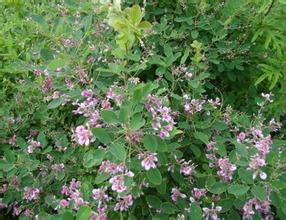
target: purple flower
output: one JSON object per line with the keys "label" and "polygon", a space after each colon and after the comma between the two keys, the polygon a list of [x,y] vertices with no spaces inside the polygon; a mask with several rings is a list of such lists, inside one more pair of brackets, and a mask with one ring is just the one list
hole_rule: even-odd
{"label": "purple flower", "polygon": [[133,205],[133,199],[132,194],[131,196],[130,194],[126,196],[119,199],[119,201],[115,204],[114,211],[127,211],[129,207]]}
{"label": "purple flower", "polygon": [[108,160],[107,161],[103,161],[100,166],[99,169],[100,173],[101,172],[109,173],[113,175],[118,173],[122,173],[126,170],[126,166],[123,164],[117,164],[112,162]]}
{"label": "purple flower", "polygon": [[82,126],[78,126],[75,130],[74,137],[76,141],[78,144],[88,146],[90,144],[92,136],[92,134],[90,130],[85,128],[85,127],[81,125]]}
{"label": "purple flower", "polygon": [[212,207],[210,208],[204,207],[203,210],[204,215],[205,219],[219,220],[218,215],[218,214],[222,209],[222,207],[220,206],[216,206],[215,208],[214,203],[212,203]]}
{"label": "purple flower", "polygon": [[243,132],[240,132],[237,136],[237,142],[239,142],[239,143],[245,140],[246,136],[247,135]]}
{"label": "purple flower", "polygon": [[105,201],[109,201],[110,199],[106,193],[106,188],[96,188],[98,189],[94,189],[92,190],[92,194],[93,200],[94,198],[97,202],[101,202],[100,203]]}
{"label": "purple flower", "polygon": [[34,149],[41,147],[41,143],[37,141],[31,140],[28,141],[29,144],[27,149],[28,153],[31,153],[29,154],[33,153]]}
{"label": "purple flower", "polygon": [[9,144],[13,146],[17,145],[16,144],[16,137],[18,137],[14,134],[8,141]]}
{"label": "purple flower", "polygon": [[39,198],[40,190],[38,188],[34,188],[26,187],[25,186],[24,191],[23,199],[25,199],[29,201],[35,200]]}
{"label": "purple flower", "polygon": [[65,199],[61,199],[63,200],[60,200],[59,205],[63,208],[65,208],[69,206],[69,201]]}
{"label": "purple flower", "polygon": [[64,170],[64,164],[62,163],[60,164],[53,164],[51,167],[51,169],[55,172],[60,172]]}
{"label": "purple flower", "polygon": [[127,190],[127,188],[124,184],[124,176],[122,175],[118,175],[113,177],[108,181],[112,184],[112,187],[111,187],[113,191],[115,191],[119,193],[123,192]]}
{"label": "purple flower", "polygon": [[52,77],[49,77],[45,78],[45,79],[42,86],[42,91],[46,93],[49,92],[52,86],[53,80],[52,82]]}
{"label": "purple flower", "polygon": [[175,202],[176,202],[178,197],[185,198],[186,198],[186,195],[180,192],[179,189],[175,188],[172,188],[171,192],[172,196],[171,194],[171,199]]}
{"label": "purple flower", "polygon": [[144,167],[145,170],[150,170],[152,168],[156,168],[156,163],[158,160],[156,156],[156,153],[147,153],[143,154],[143,159],[141,163],[142,167]]}
{"label": "purple flower", "polygon": [[201,189],[197,188],[193,188],[192,193],[193,198],[198,199],[199,199],[207,193],[207,190],[203,188]]}
{"label": "purple flower", "polygon": [[180,169],[180,174],[181,172],[184,176],[188,176],[192,175],[195,170],[195,167],[192,163],[191,165],[191,160],[187,162],[186,161],[182,161],[184,162],[182,163]]}
{"label": "purple flower", "polygon": [[81,94],[82,96],[86,98],[89,98],[93,96],[93,94],[92,90],[88,89],[84,90],[81,92]]}
{"label": "purple flower", "polygon": [[162,101],[157,97],[152,95],[149,95],[146,102],[145,107],[151,114],[153,119],[152,122],[152,126],[155,131],[159,131],[159,136],[163,139],[170,136],[170,132],[174,129],[174,125],[176,124],[173,118],[173,113],[171,109],[167,107],[162,105]]}
{"label": "purple flower", "polygon": [[218,165],[220,170],[217,173],[221,178],[224,182],[228,182],[232,180],[232,176],[234,171],[237,169],[236,165],[229,163],[229,159],[227,158],[220,158],[218,161]]}
{"label": "purple flower", "polygon": [[92,212],[91,216],[90,216],[89,220],[107,220],[108,218],[107,219],[107,214],[105,212],[105,208],[98,208],[97,210],[97,214],[96,212]]}

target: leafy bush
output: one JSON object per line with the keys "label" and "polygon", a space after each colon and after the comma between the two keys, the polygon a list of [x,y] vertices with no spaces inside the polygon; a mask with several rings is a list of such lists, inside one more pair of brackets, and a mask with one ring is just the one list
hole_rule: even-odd
{"label": "leafy bush", "polygon": [[[65,2],[47,1],[26,5],[21,1],[8,1],[1,6],[6,17],[16,12],[15,22],[3,22],[6,28],[1,33],[1,39],[11,34],[11,29],[29,35],[23,42],[23,54],[2,61],[1,101],[6,104],[0,108],[2,145],[0,165],[1,189],[0,206],[3,212],[25,219],[245,219],[269,219],[286,217],[286,210],[282,203],[286,200],[285,167],[286,159],[284,134],[280,122],[270,118],[273,107],[279,112],[277,116],[284,117],[278,109],[286,104],[275,100],[283,81],[279,81],[284,73],[278,74],[278,79],[269,78],[275,95],[262,93],[254,87],[254,82],[262,82],[261,74],[247,75],[253,70],[277,68],[280,61],[284,59],[282,38],[284,29],[273,24],[284,15],[279,7],[284,1],[275,2],[247,1],[229,1],[224,4],[216,1],[163,1],[143,1],[140,8],[137,1],[128,1],[124,4],[119,1]],[[15,42],[21,42],[20,35],[13,32],[12,48],[8,41],[2,50],[17,54],[19,49]],[[267,63],[261,54],[276,51],[272,58],[275,62]],[[240,95],[256,98],[248,103]],[[247,103],[242,112],[236,106]],[[254,94],[247,96],[250,84]],[[238,83],[247,83],[237,89]]]}

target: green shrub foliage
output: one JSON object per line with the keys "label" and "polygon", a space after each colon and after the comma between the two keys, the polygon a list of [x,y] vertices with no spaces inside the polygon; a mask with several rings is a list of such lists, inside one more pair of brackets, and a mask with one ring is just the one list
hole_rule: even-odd
{"label": "green shrub foliage", "polygon": [[286,0],[235,0],[223,1],[201,0],[160,0],[140,1],[136,0],[48,1],[5,0],[1,3],[0,58],[0,99],[2,103],[0,107],[0,211],[4,218],[34,219],[93,220],[120,219],[196,219],[286,219],[286,173],[285,133],[281,122],[285,119],[285,60]]}

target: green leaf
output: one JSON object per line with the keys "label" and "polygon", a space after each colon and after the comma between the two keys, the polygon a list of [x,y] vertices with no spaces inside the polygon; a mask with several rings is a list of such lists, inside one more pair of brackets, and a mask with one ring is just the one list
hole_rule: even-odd
{"label": "green leaf", "polygon": [[254,183],[253,178],[253,177],[252,173],[243,168],[241,168],[238,170],[238,174],[241,180],[247,184],[252,184]]}
{"label": "green leaf", "polygon": [[195,39],[199,36],[199,32],[195,30],[191,32],[191,36],[194,40]]}
{"label": "green leaf", "polygon": [[110,151],[117,159],[121,161],[125,161],[126,157],[126,153],[125,148],[123,144],[115,143],[117,144],[112,144],[110,147]]}
{"label": "green leaf", "polygon": [[216,194],[220,194],[226,191],[227,189],[227,184],[226,184],[222,182],[217,182],[212,185],[211,186],[209,190],[210,192]]}
{"label": "green leaf", "polygon": [[104,157],[105,153],[103,150],[97,149],[95,150],[91,150],[85,153],[83,160],[83,164],[86,168],[90,168],[94,166],[99,165],[102,161]]}
{"label": "green leaf", "polygon": [[233,184],[235,185],[231,185],[228,189],[228,191],[231,195],[232,194],[236,196],[240,196],[246,194],[249,189],[249,187],[245,185],[239,184]]}
{"label": "green leaf", "polygon": [[40,132],[40,133],[37,138],[37,139],[41,144],[43,148],[47,146],[48,143],[45,135],[44,132]]}
{"label": "green leaf", "polygon": [[177,207],[173,204],[169,202],[165,202],[161,205],[161,209],[163,213],[169,214],[173,214],[177,211]]}
{"label": "green leaf", "polygon": [[132,117],[130,121],[130,129],[133,131],[135,131],[139,129],[145,125],[145,119],[142,118],[142,114],[140,113],[138,113],[133,116]]}
{"label": "green leaf", "polygon": [[76,220],[88,220],[90,216],[91,212],[92,211],[90,207],[86,206],[81,206],[78,212],[77,211]]}
{"label": "green leaf", "polygon": [[235,143],[236,147],[236,151],[239,156],[246,158],[248,158],[248,151],[245,145],[239,143]]}
{"label": "green leaf", "polygon": [[142,18],[141,10],[139,5],[136,5],[132,6],[132,8],[127,8],[129,9],[125,11],[127,11],[127,15],[130,21],[136,26],[139,24]]}
{"label": "green leaf", "polygon": [[63,99],[59,98],[58,99],[54,99],[48,104],[47,108],[50,109],[54,109],[58,107],[63,103]]}
{"label": "green leaf", "polygon": [[62,220],[73,220],[74,218],[73,214],[71,214],[73,213],[69,211],[65,211],[62,215],[61,219],[62,217]]}
{"label": "green leaf", "polygon": [[152,28],[152,24],[147,21],[144,21],[140,22],[140,23],[137,27],[141,29],[148,29]]}
{"label": "green leaf", "polygon": [[202,216],[203,214],[201,209],[200,206],[199,206],[194,203],[192,203],[190,207],[191,219],[194,220],[201,220],[202,218]]}
{"label": "green leaf", "polygon": [[208,134],[207,136],[205,133],[199,132],[195,132],[194,135],[195,138],[202,141],[204,144],[208,144],[209,142]]}
{"label": "green leaf", "polygon": [[148,135],[144,136],[143,140],[143,144],[145,148],[149,151],[154,152],[156,152],[158,145],[156,138],[156,136],[152,135]]}
{"label": "green leaf", "polygon": [[149,206],[153,207],[151,208],[157,208],[155,209],[160,208],[161,208],[162,203],[160,199],[156,196],[152,195],[147,195],[146,198],[146,200]]}
{"label": "green leaf", "polygon": [[253,195],[254,196],[260,200],[262,201],[266,199],[267,195],[265,189],[263,187],[259,186],[253,186],[251,190],[251,191]]}
{"label": "green leaf", "polygon": [[160,171],[157,169],[151,169],[146,172],[147,177],[150,182],[151,183],[155,185],[157,185],[161,184],[162,180],[162,177]]}
{"label": "green leaf", "polygon": [[129,111],[130,113],[130,108],[126,107],[128,106],[125,106],[121,107],[119,114],[119,121],[122,123],[126,123],[128,121]]}
{"label": "green leaf", "polygon": [[103,110],[101,113],[101,115],[103,119],[106,123],[113,124],[117,123],[118,122],[118,118],[116,114],[112,111],[107,110]]}
{"label": "green leaf", "polygon": [[104,144],[107,144],[112,142],[112,139],[110,135],[106,130],[107,129],[101,128],[94,128],[93,127],[92,132],[97,139]]}
{"label": "green leaf", "polygon": [[189,56],[190,52],[190,50],[191,49],[187,48],[184,53],[181,59],[180,63],[183,64],[184,64]]}
{"label": "green leaf", "polygon": [[95,184],[100,184],[106,181],[110,176],[110,174],[106,173],[100,173],[95,179]]}

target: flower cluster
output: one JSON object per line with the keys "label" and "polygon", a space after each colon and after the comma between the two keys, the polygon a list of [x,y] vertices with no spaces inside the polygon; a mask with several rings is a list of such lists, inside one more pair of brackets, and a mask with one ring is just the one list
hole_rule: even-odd
{"label": "flower cluster", "polygon": [[26,199],[28,201],[36,200],[39,199],[40,191],[38,188],[34,188],[26,187],[25,186],[24,191],[23,199]]}
{"label": "flower cluster", "polygon": [[79,144],[82,145],[88,146],[92,140],[92,136],[93,138],[92,132],[88,129],[90,128],[84,128],[86,127],[82,125],[77,127],[76,128],[73,135],[74,140]]}
{"label": "flower cluster", "polygon": [[193,99],[189,100],[191,99],[186,95],[184,96],[185,100],[184,107],[184,111],[189,115],[193,115],[195,113],[201,112],[203,108],[203,103],[204,105],[205,101],[204,99]]}
{"label": "flower cluster", "polygon": [[141,163],[142,167],[146,170],[150,170],[152,168],[156,168],[156,163],[158,160],[156,155],[158,154],[155,153],[143,153],[138,155],[138,159],[142,159]]}
{"label": "flower cluster", "polygon": [[33,140],[29,140],[28,142],[29,144],[27,150],[29,154],[33,153],[33,152],[36,148],[40,148],[41,147],[41,143],[38,141]]}
{"label": "flower cluster", "polygon": [[173,117],[173,113],[171,109],[165,106],[163,106],[162,100],[161,100],[157,97],[153,95],[149,95],[146,102],[145,107],[152,115],[153,120],[152,121],[152,126],[154,130],[159,132],[159,135],[162,139],[170,136],[170,132],[174,129],[174,125],[176,124]]}
{"label": "flower cluster", "polygon": [[112,176],[109,180],[109,181],[112,185],[111,188],[112,190],[118,192],[116,193],[121,193],[127,190],[127,188],[125,184],[125,177],[133,177],[134,175],[134,173],[128,170],[127,169],[125,165],[121,164],[117,164],[110,161],[103,161],[100,166],[99,168],[99,172],[102,172],[111,174]]}
{"label": "flower cluster", "polygon": [[233,174],[236,169],[237,169],[236,165],[230,163],[228,158],[220,158],[217,163],[218,165],[219,171],[217,171],[218,176],[225,182],[230,182],[232,179]]}
{"label": "flower cluster", "polygon": [[83,205],[87,205],[90,203],[83,199],[80,191],[81,183],[82,182],[75,180],[77,179],[72,179],[72,181],[68,184],[70,185],[64,185],[61,190],[61,193],[65,196],[67,196],[67,199],[64,199],[60,200],[60,204],[59,202],[60,207],[65,208],[72,202],[73,206],[74,209],[77,210]]}
{"label": "flower cluster", "polygon": [[178,197],[183,198],[183,199],[187,197],[187,196],[179,191],[180,190],[176,188],[172,188],[171,193],[171,198],[175,203],[177,201]]}
{"label": "flower cluster", "polygon": [[249,201],[244,204],[243,209],[243,216],[247,218],[251,218],[255,213],[255,212],[253,209],[253,208],[257,211],[263,215],[269,217],[264,219],[271,219],[273,218],[271,214],[271,209],[270,205],[271,205],[270,201],[268,200],[261,201],[257,199],[250,199]]}

